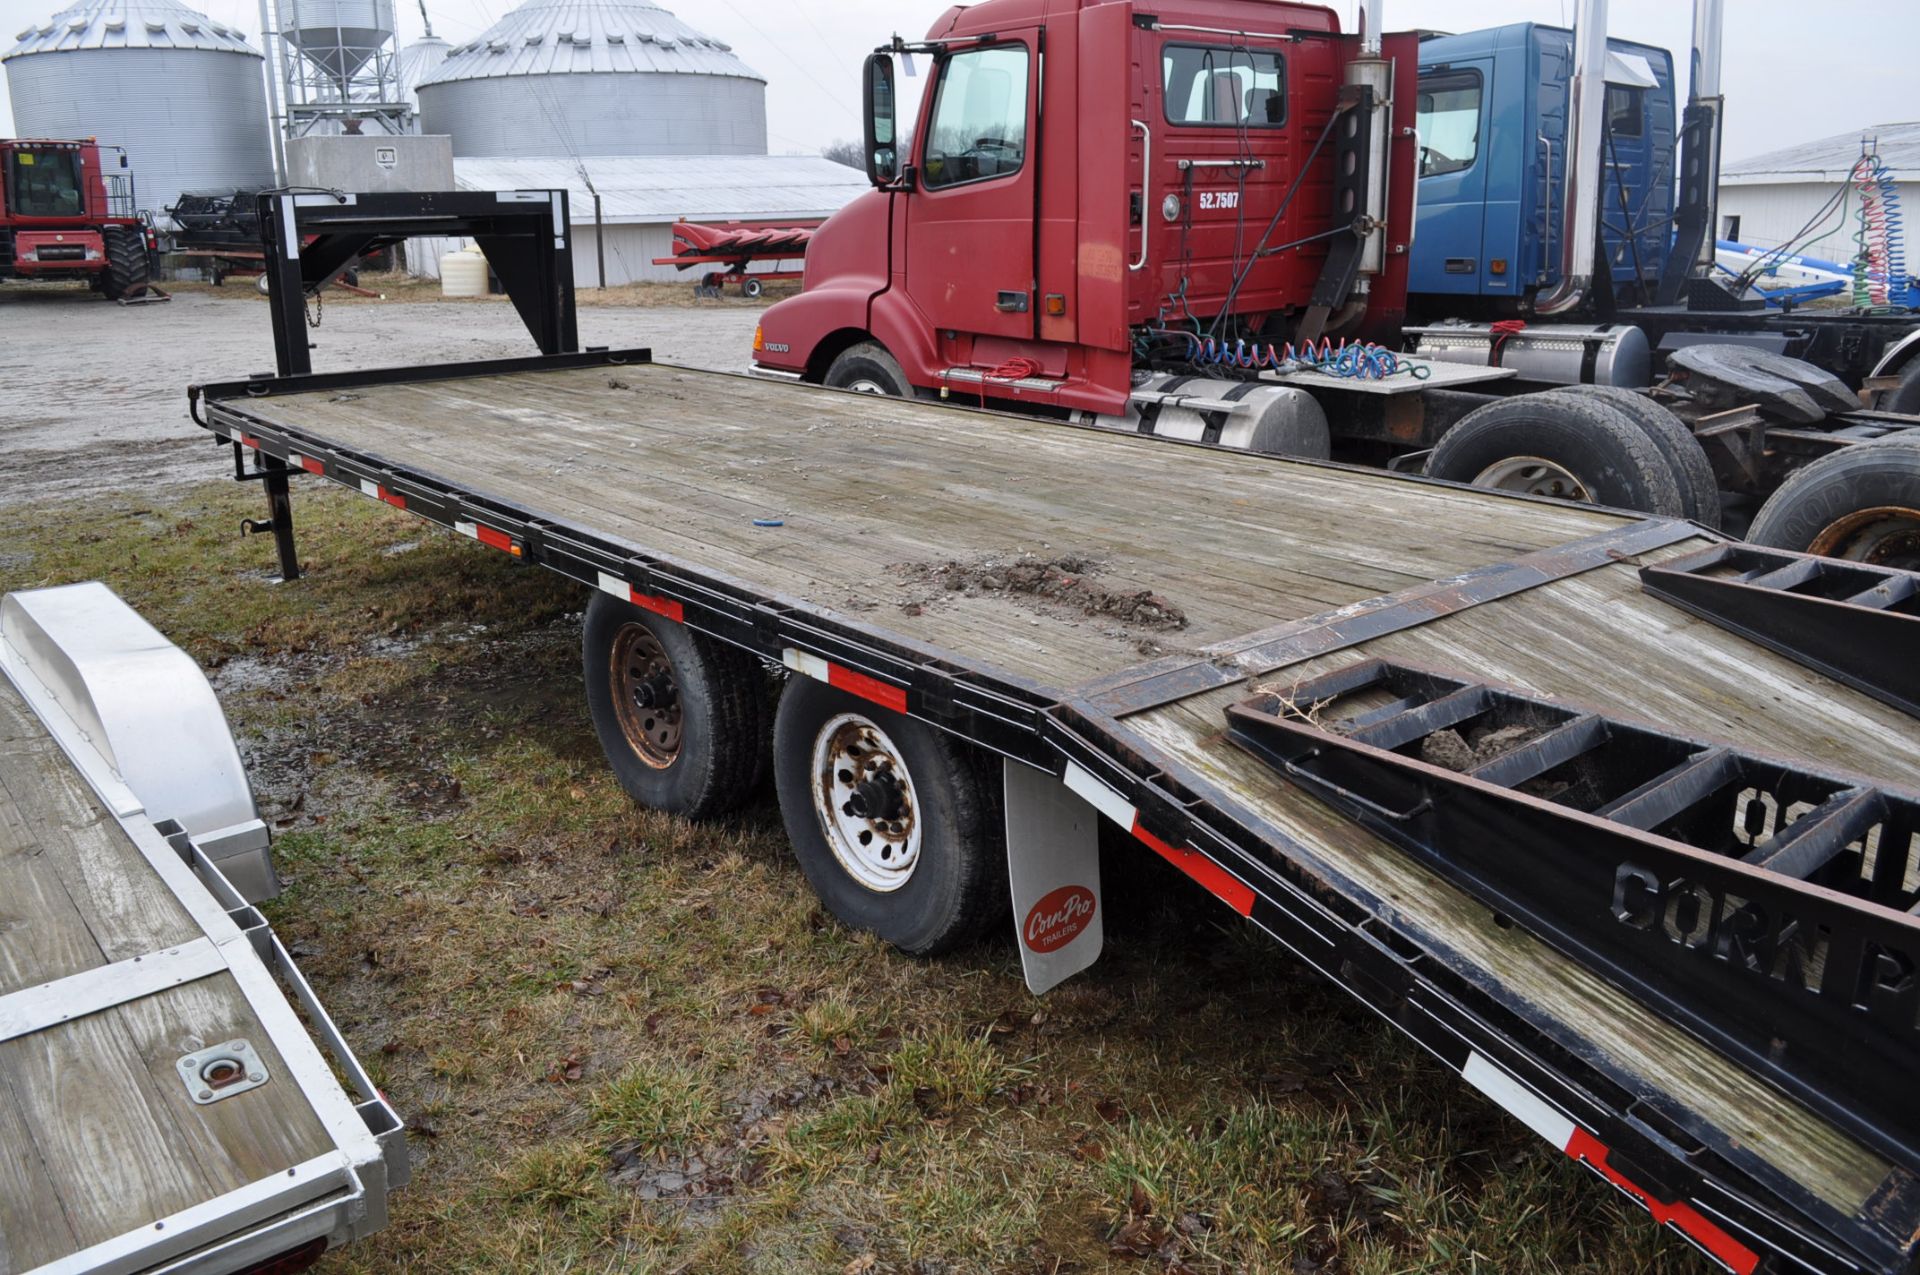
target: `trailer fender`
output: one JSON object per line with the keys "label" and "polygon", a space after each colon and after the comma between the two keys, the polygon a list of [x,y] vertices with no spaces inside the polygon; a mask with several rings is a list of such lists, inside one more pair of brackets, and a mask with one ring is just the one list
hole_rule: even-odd
{"label": "trailer fender", "polygon": [[259,815],[240,756],[219,703],[195,660],[170,642],[103,583],[87,583],[8,594],[0,604],[0,662],[15,679],[29,679],[46,688],[104,764],[133,794],[153,822],[172,821],[184,829],[251,903],[274,897],[280,888],[269,858],[270,833]]}

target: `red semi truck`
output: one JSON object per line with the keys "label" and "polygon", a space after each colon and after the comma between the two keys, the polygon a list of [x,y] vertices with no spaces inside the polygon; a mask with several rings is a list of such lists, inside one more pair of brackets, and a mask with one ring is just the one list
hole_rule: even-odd
{"label": "red semi truck", "polygon": [[125,151],[90,140],[72,141],[0,139],[0,282],[10,277],[32,280],[81,280],[111,300],[138,298],[148,289],[151,234],[135,209],[132,178],[123,172],[107,173],[106,156],[115,156],[119,170],[128,167]]}
{"label": "red semi truck", "polygon": [[[1740,494],[1729,522],[1764,544],[1893,565],[1920,566],[1920,446],[1860,448],[1859,443],[1920,440],[1920,418],[1869,410],[1830,372],[1734,343],[1670,350],[1663,382],[1644,394],[1651,365],[1646,336],[1628,325],[1558,323],[1545,309],[1490,335],[1486,326],[1423,328],[1420,358],[1397,353],[1405,318],[1422,116],[1416,34],[1383,35],[1371,2],[1360,34],[1344,34],[1328,8],[1267,0],[1171,0],[1167,2],[988,0],[946,12],[923,42],[896,40],[867,59],[865,98],[869,176],[876,187],[827,220],[810,241],[803,294],[770,308],[754,341],[755,373],[872,393],[943,398],[1249,450],[1419,468],[1432,476],[1721,524],[1723,490]],[[1606,78],[1605,4],[1584,0],[1569,80],[1578,137],[1599,137]],[[1602,210],[1582,165],[1562,202],[1573,275],[1593,258]],[[919,56],[933,63],[912,129],[895,118],[895,60]],[[1447,361],[1447,342],[1480,342],[1481,356]]]}

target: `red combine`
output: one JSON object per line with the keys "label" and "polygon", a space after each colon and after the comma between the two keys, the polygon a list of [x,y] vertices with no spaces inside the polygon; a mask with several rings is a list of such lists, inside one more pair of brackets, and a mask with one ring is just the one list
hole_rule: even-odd
{"label": "red combine", "polygon": [[148,290],[151,231],[135,210],[132,177],[124,173],[107,174],[104,155],[117,155],[117,168],[127,168],[125,151],[92,141],[0,140],[0,281],[15,277],[31,280],[84,280],[96,291],[115,301],[140,297]]}

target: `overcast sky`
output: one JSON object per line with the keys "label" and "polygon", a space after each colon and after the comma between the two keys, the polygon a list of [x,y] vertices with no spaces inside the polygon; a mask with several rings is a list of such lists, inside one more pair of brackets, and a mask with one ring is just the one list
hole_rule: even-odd
{"label": "overcast sky", "polygon": [[[1920,0],[1727,0],[1725,91],[1729,102],[1724,153],[1730,160],[1875,123],[1920,119],[1920,78],[1912,71],[1912,51],[1920,47]],[[861,55],[896,31],[918,37],[947,8],[944,0],[661,0],[695,26],[730,43],[768,82],[770,150],[805,153],[858,133],[858,68]],[[1528,19],[1565,23],[1576,0],[1385,0],[1387,29],[1423,28],[1460,31]],[[1611,0],[1611,34],[1673,49],[1684,82],[1691,28],[1687,0]],[[426,0],[437,33],[458,44],[490,26],[515,0]],[[0,50],[11,45],[16,31],[45,20],[63,0],[0,0]],[[188,4],[255,36],[259,27],[258,0],[185,0]],[[402,43],[422,31],[417,0],[397,0]],[[1357,0],[1333,0],[1344,29],[1351,29]],[[0,100],[0,137],[12,134],[11,106]]]}

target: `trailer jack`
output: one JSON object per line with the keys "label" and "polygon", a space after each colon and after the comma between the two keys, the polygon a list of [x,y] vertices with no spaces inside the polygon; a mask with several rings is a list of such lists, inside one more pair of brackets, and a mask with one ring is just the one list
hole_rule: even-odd
{"label": "trailer jack", "polygon": [[242,519],[240,525],[241,536],[271,533],[274,538],[280,566],[280,583],[287,583],[299,579],[301,574],[296,552],[289,478],[292,471],[284,460],[262,453],[259,458],[259,468],[249,469],[246,465],[243,445],[234,442],[235,481],[261,481],[266,494],[269,514],[267,519]]}

